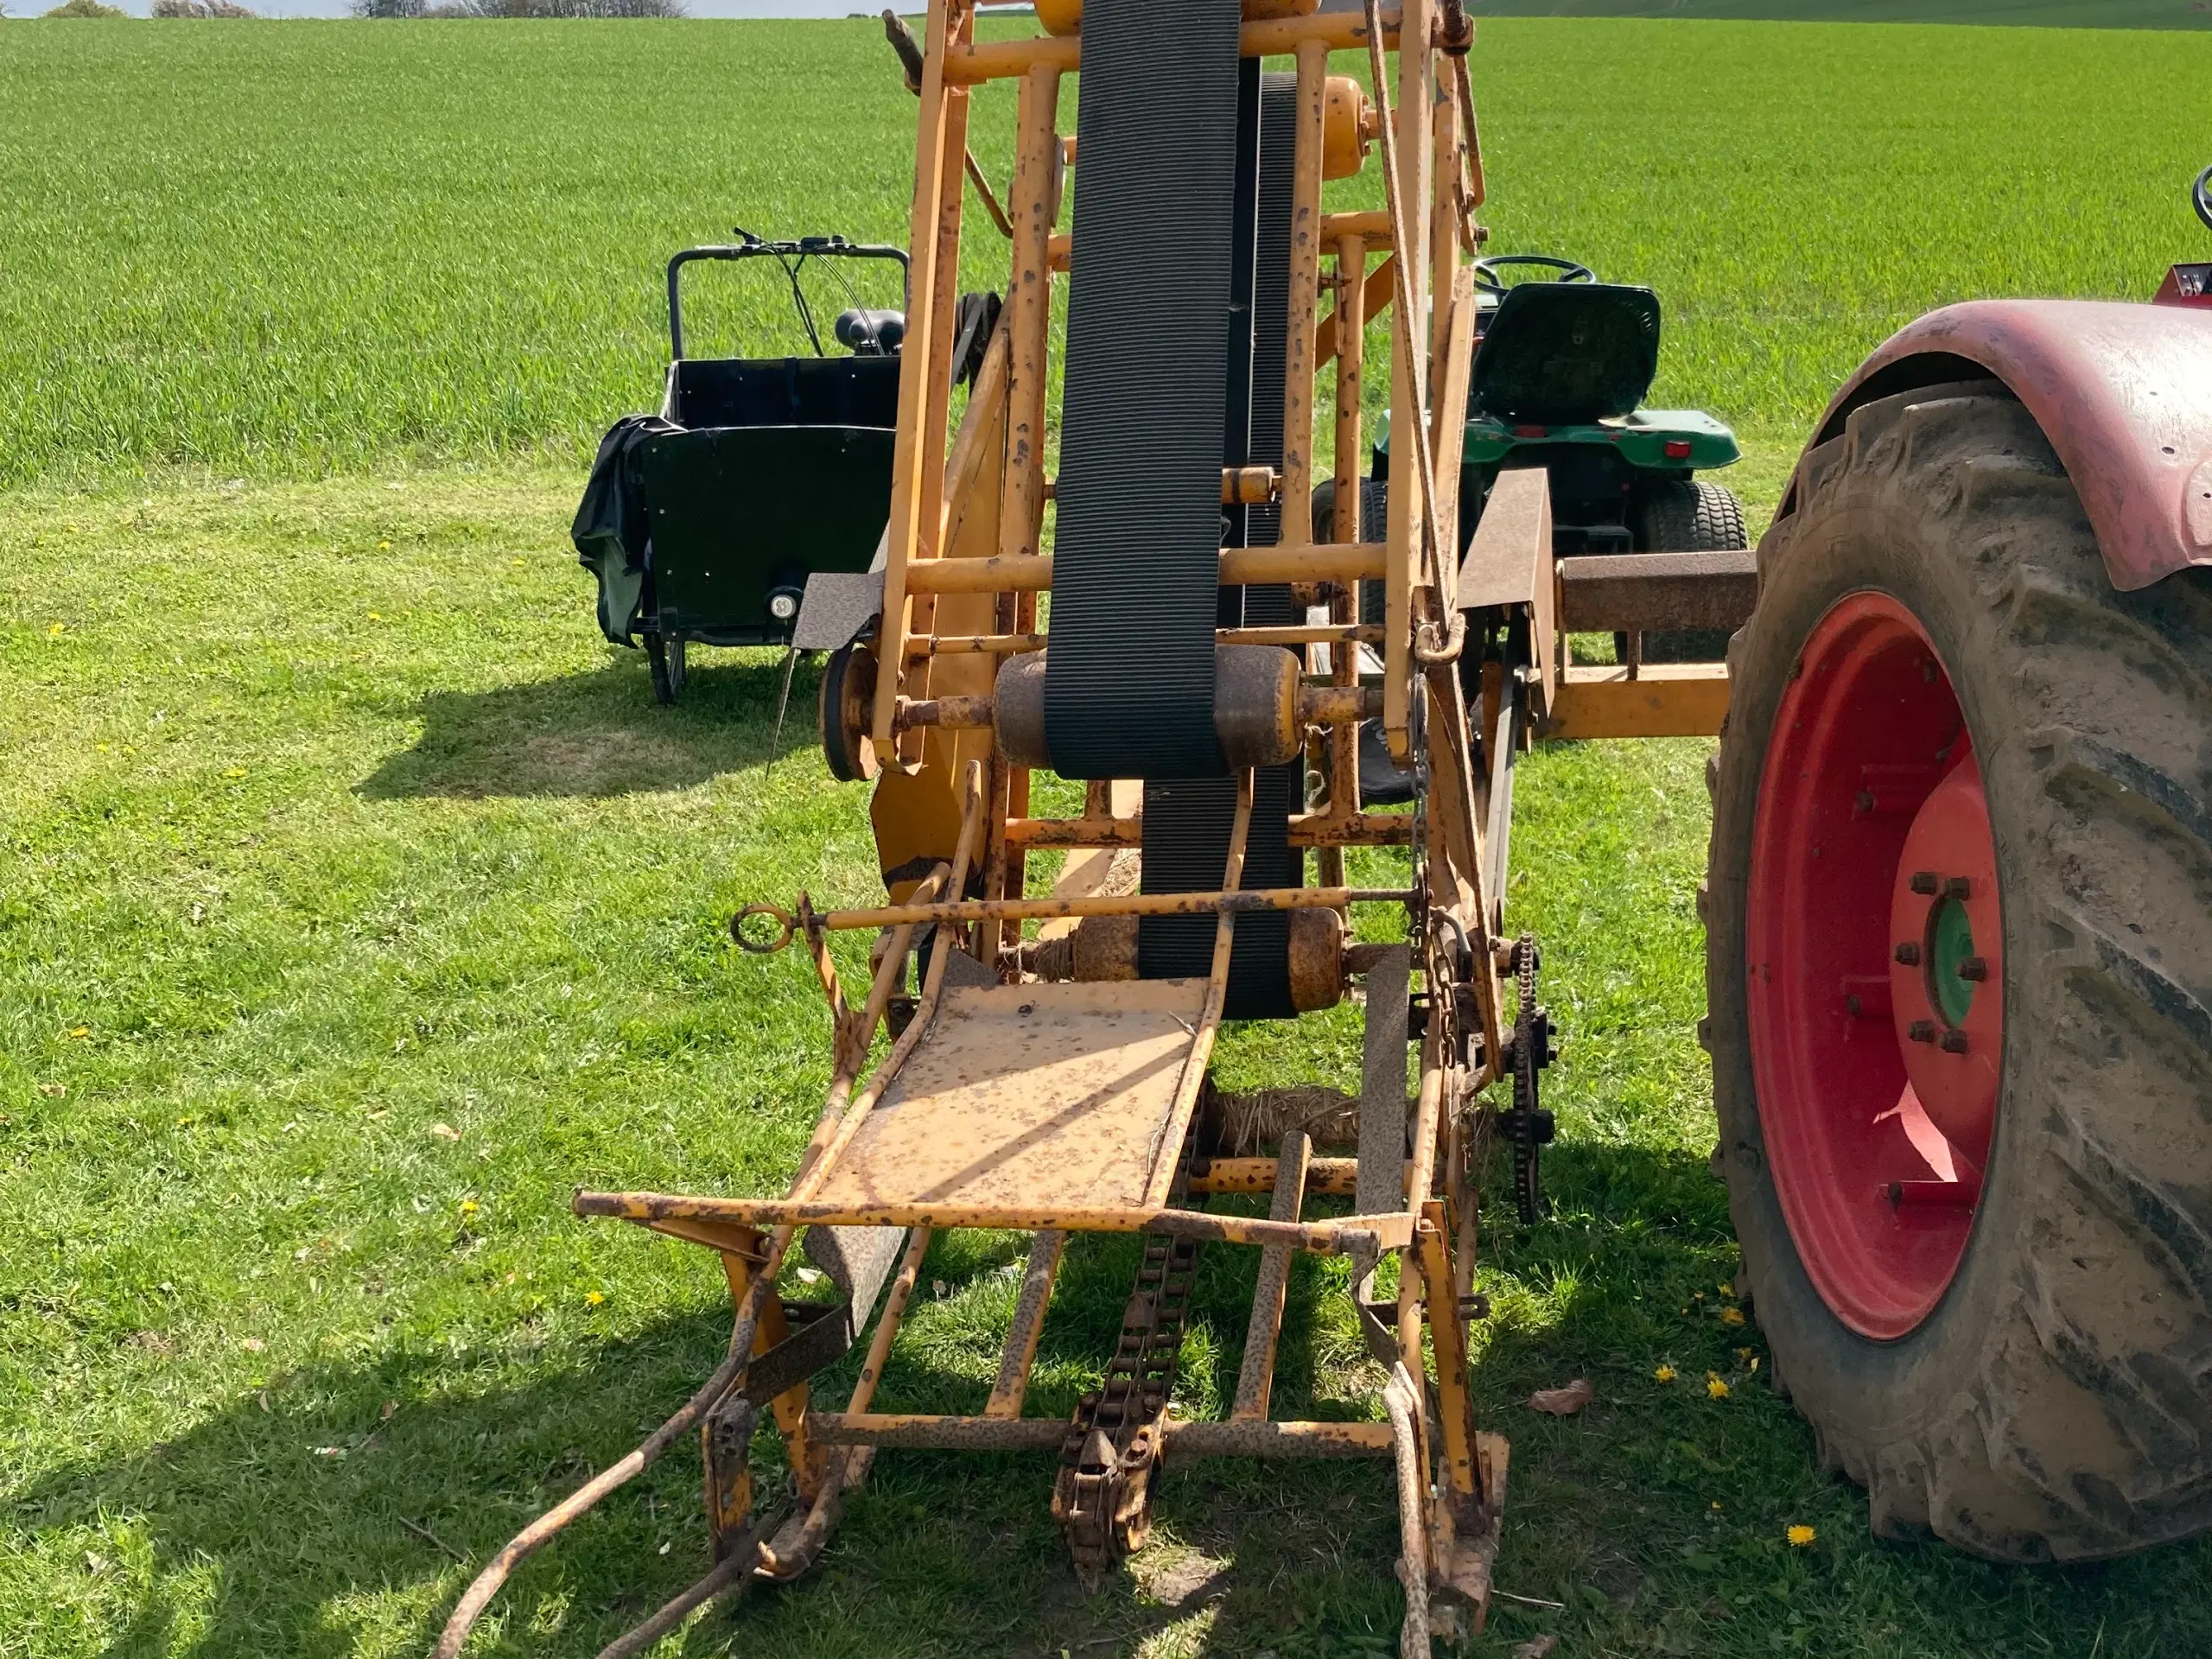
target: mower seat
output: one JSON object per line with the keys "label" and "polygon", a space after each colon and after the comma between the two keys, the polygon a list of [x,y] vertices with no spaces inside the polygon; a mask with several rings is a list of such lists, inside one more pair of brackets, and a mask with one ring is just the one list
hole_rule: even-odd
{"label": "mower seat", "polygon": [[1628,415],[1638,406],[1656,375],[1661,317],[1658,298],[1650,289],[1624,285],[1541,282],[1522,283],[1510,289],[1491,317],[1471,366],[1470,410],[1511,424],[1551,426],[1585,424]]}
{"label": "mower seat", "polygon": [[899,359],[891,356],[769,359],[682,359],[674,362],[673,419],[686,429],[804,426],[893,429],[896,425]]}

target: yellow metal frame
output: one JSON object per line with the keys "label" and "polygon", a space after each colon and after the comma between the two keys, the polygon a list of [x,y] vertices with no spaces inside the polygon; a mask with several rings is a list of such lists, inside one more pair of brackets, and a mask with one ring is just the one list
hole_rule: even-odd
{"label": "yellow metal frame", "polygon": [[[1498,1075],[1506,1000],[1484,845],[1487,782],[1471,774],[1468,714],[1459,691],[1456,503],[1439,483],[1456,475],[1475,334],[1471,270],[1483,185],[1467,76],[1442,48],[1439,0],[1244,23],[1242,52],[1294,59],[1297,85],[1283,464],[1224,477],[1224,499],[1281,501],[1282,545],[1221,550],[1223,583],[1284,582],[1330,610],[1325,626],[1224,631],[1223,642],[1287,645],[1306,655],[1307,752],[1329,783],[1326,807],[1294,820],[1293,844],[1318,848],[1321,887],[1240,892],[1252,782],[1245,773],[1221,892],[1167,899],[1096,893],[1027,898],[1027,849],[1141,846],[1143,827],[1105,781],[1090,785],[1080,818],[1033,817],[1027,771],[997,751],[990,690],[1001,660],[1048,646],[1036,598],[1052,586],[1053,559],[1040,548],[1056,226],[1071,144],[1056,129],[1061,79],[1081,67],[1080,35],[976,43],[973,0],[931,0],[919,89],[908,316],[868,735],[880,770],[872,815],[894,904],[864,911],[779,913],[785,941],[804,938],[831,1009],[833,1079],[792,1188],[780,1198],[579,1192],[576,1213],[621,1218],[717,1252],[739,1311],[728,1361],[645,1447],[524,1531],[469,1590],[438,1651],[451,1656],[511,1567],[680,1436],[702,1431],[781,1325],[772,1285],[800,1227],[905,1226],[912,1234],[846,1409],[825,1413],[800,1383],[772,1402],[797,1481],[801,1508],[772,1536],[761,1528],[747,1479],[718,1480],[710,1442],[709,1507],[723,1564],[632,1635],[640,1639],[750,1575],[789,1579],[812,1561],[878,1446],[1057,1447],[1066,1425],[1018,1414],[1065,1239],[1077,1231],[1182,1235],[1263,1251],[1246,1370],[1230,1421],[1166,1425],[1177,1455],[1390,1457],[1398,1476],[1409,1637],[1425,1635],[1432,1592],[1485,1609],[1508,1462],[1503,1440],[1478,1432],[1467,1375],[1465,1293],[1472,1271],[1475,1096]],[[1019,976],[1023,925],[1168,909],[1217,914],[1212,965],[1141,1204],[834,1202],[819,1196],[930,1029],[957,952],[1004,980]],[[1208,1159],[1188,1173],[1189,1192],[1274,1191],[1268,1218],[1212,1215],[1168,1203],[1223,1007],[1236,918],[1254,907],[1336,909],[1370,900],[1402,906],[1431,995],[1398,1205],[1381,1213],[1306,1221],[1304,1201],[1357,1185],[1349,1160],[1317,1159],[1297,1135],[1277,1160]],[[874,1395],[931,1237],[957,1226],[1030,1230],[1038,1240],[988,1408],[976,1418],[918,1418],[873,1411]],[[1395,1356],[1384,1424],[1271,1421],[1267,1414],[1287,1260],[1295,1252],[1348,1255],[1362,1287],[1383,1253],[1402,1257],[1395,1309],[1363,1313],[1371,1343]],[[952,355],[970,97],[995,80],[1018,82],[1007,304],[955,430]],[[1329,55],[1363,51],[1381,107],[1377,134],[1388,210],[1334,216],[1321,212]],[[1394,432],[1407,434],[1386,524],[1358,522],[1364,324],[1389,313]],[[1381,656],[1380,724],[1394,754],[1426,751],[1431,789],[1420,817],[1366,810],[1357,791],[1357,722],[1376,714],[1358,673],[1362,649]],[[1342,879],[1345,846],[1412,844],[1417,836],[1424,883],[1416,892],[1356,890]],[[1311,519],[1316,377],[1334,373],[1338,513],[1322,542]],[[911,1020],[862,1082],[918,925],[938,940]],[[854,1008],[830,960],[829,933],[849,926],[878,931],[868,994]],[[1359,581],[1384,584],[1384,623],[1362,626],[1353,598]]]}

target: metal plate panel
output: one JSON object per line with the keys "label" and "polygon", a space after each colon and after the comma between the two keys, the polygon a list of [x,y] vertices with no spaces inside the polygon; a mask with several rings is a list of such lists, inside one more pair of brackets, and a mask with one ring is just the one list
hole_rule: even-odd
{"label": "metal plate panel", "polygon": [[957,1203],[1017,1205],[1141,1205],[1206,999],[1205,981],[1147,981],[1102,985],[1058,983],[948,988],[931,1029],[855,1138],[817,1198],[832,1204]]}

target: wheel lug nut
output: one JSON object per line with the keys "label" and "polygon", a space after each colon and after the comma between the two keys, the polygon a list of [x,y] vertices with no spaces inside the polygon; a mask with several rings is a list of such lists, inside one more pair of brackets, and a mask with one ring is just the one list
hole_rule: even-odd
{"label": "wheel lug nut", "polygon": [[1934,1022],[1926,1019],[1911,1021],[1907,1029],[1907,1035],[1910,1040],[1919,1043],[1934,1043],[1936,1035]]}
{"label": "wheel lug nut", "polygon": [[1956,971],[1959,978],[1965,981],[1983,982],[1987,978],[1987,965],[1985,959],[1979,957],[1967,957],[1958,963]]}
{"label": "wheel lug nut", "polygon": [[1963,876],[1952,876],[1943,880],[1942,891],[1945,898],[1963,900],[1969,897],[1970,887],[1969,878]]}
{"label": "wheel lug nut", "polygon": [[1921,871],[1913,874],[1910,878],[1909,886],[1913,893],[1933,896],[1938,890],[1939,878],[1935,872]]}
{"label": "wheel lug nut", "polygon": [[1897,944],[1893,950],[1893,960],[1901,964],[1910,966],[1917,965],[1921,960],[1921,946],[1916,942],[1907,941]]}
{"label": "wheel lug nut", "polygon": [[1940,1040],[1940,1048],[1946,1052],[1955,1054],[1965,1054],[1968,1049],[1968,1037],[1963,1030],[1954,1029],[1945,1033]]}

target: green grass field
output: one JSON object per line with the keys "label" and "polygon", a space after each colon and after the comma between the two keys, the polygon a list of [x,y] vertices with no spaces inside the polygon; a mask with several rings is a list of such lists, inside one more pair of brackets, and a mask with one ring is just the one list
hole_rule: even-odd
{"label": "green grass field", "polygon": [[[0,1656],[419,1655],[471,1570],[530,1514],[658,1422],[720,1356],[727,1304],[704,1253],[566,1213],[576,1184],[765,1192],[782,1184],[826,1080],[824,1021],[802,963],[734,953],[721,925],[748,898],[873,896],[864,794],[832,785],[798,728],[768,764],[779,663],[769,653],[712,653],[678,709],[652,706],[640,660],[599,641],[563,535],[590,439],[658,387],[658,258],[728,224],[896,235],[910,111],[869,24],[6,30],[0,53]],[[1485,1249],[1482,1409],[1516,1447],[1491,1659],[1550,1631],[1561,1655],[2194,1657],[2212,1626],[2212,1546],[2094,1568],[2015,1572],[1867,1536],[1860,1495],[1828,1477],[1720,1290],[1736,1268],[1700,1053],[1703,743],[1540,752],[1522,785],[1512,920],[1541,933],[1566,1047],[1551,1219],[1524,1230],[1497,1204]],[[2209,45],[2187,36],[1512,22],[1486,25],[1480,63],[1498,244],[1567,250],[1663,288],[1675,326],[1661,391],[1737,418],[1753,442],[1745,488],[1763,519],[1798,433],[1834,380],[1895,321],[1969,291],[2139,293],[2200,238],[2180,200]],[[1391,1497],[1376,1469],[1176,1469],[1164,1487],[1160,1541],[1106,1596],[1077,1595],[1046,1516],[1047,1466],[886,1455],[815,1575],[664,1643],[662,1656],[1331,1656],[1395,1652]],[[519,1575],[475,1651],[587,1656],[703,1568],[695,1459],[677,1452]],[[987,1392],[1022,1242],[968,1235],[940,1245],[880,1396],[891,1409],[973,1409]],[[1073,1250],[1046,1335],[1032,1410],[1065,1411],[1106,1351],[1131,1262],[1112,1242]],[[1282,1405],[1370,1418],[1377,1382],[1314,1264],[1294,1286]],[[1357,1025],[1351,1012],[1230,1033],[1224,1082],[1352,1081]],[[1182,1377],[1193,1411],[1235,1384],[1249,1258],[1209,1257]],[[1529,1412],[1526,1394],[1586,1374],[1599,1403],[1567,1422]],[[1007,110],[986,105],[977,149],[1003,177]],[[734,304],[707,323],[738,331],[770,315]]]}
{"label": "green grass field", "polygon": [[[658,264],[675,246],[748,227],[901,239],[914,118],[876,23],[854,22],[399,29],[322,23],[183,30],[25,26],[0,50],[0,250],[1,484],[166,468],[221,479],[539,456],[575,466],[614,415],[657,401],[664,339]],[[2147,296],[2167,263],[2204,243],[2183,190],[2212,155],[2191,111],[2212,73],[2212,41],[2178,34],[1503,20],[1486,23],[1474,68],[1490,163],[1494,248],[1565,252],[1663,294],[1670,327],[1657,398],[1711,406],[1764,442],[1796,442],[1834,384],[1888,331],[1933,304],[1977,293]],[[768,279],[701,283],[701,340],[766,342],[785,313]],[[1001,180],[1010,165],[1011,88],[982,98],[975,149]],[[972,245],[969,282],[1003,281],[987,235]],[[1337,189],[1362,206],[1381,188],[1372,170]]]}
{"label": "green grass field", "polygon": [[1679,20],[1770,21],[2032,26],[2051,28],[2116,28],[2173,30],[2212,29],[2212,9],[2196,0],[1479,0],[1474,9],[1483,16],[1562,17],[1645,17]]}

